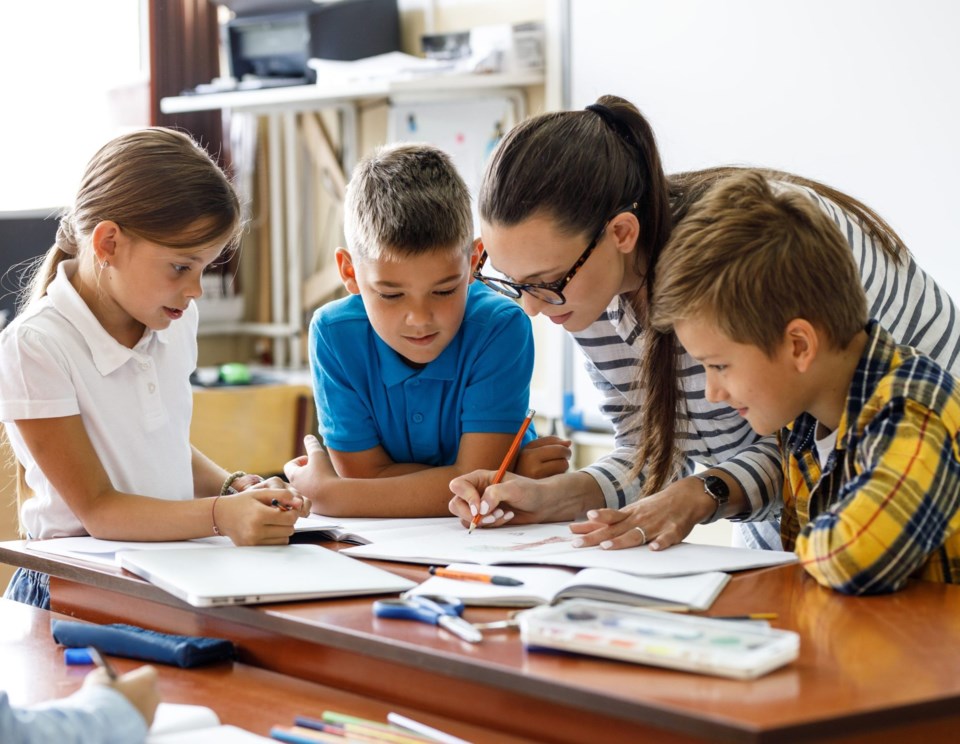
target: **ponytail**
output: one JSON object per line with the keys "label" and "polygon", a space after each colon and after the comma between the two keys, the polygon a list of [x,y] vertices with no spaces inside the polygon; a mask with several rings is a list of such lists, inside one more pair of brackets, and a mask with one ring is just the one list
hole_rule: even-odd
{"label": "ponytail", "polygon": [[18,305],[18,310],[22,310],[39,300],[45,295],[48,287],[55,277],[59,265],[62,261],[77,257],[79,246],[73,227],[71,212],[64,212],[60,217],[54,245],[49,248],[45,254],[37,259],[25,270],[31,274],[22,292]]}

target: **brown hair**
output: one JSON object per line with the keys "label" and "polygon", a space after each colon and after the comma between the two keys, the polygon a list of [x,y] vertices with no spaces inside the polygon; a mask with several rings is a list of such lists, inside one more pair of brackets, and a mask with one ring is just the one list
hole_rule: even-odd
{"label": "brown hair", "polygon": [[[658,394],[665,397],[658,406],[647,406],[644,413],[644,441],[641,458],[647,472],[644,493],[654,493],[677,474],[681,460],[673,445],[681,395],[675,367],[678,348],[672,328],[680,320],[708,317],[733,341],[756,346],[770,356],[775,350],[790,319],[805,318],[822,331],[829,345],[844,349],[867,321],[867,303],[859,271],[845,238],[831,217],[805,191],[768,181],[769,172],[740,169],[714,181],[688,208],[661,255],[649,313],[650,325],[645,340],[645,350],[660,345],[669,351],[674,365],[669,371],[652,368],[658,354],[644,355],[642,367],[645,378],[663,378]],[[659,420],[669,405],[673,415]]]}
{"label": "brown hair", "polygon": [[[668,190],[652,128],[636,107],[622,98],[606,94],[597,100],[597,110],[585,110],[548,113],[525,120],[511,129],[497,146],[486,167],[479,193],[479,211],[482,221],[510,227],[537,215],[548,215],[564,234],[585,236],[595,234],[614,211],[637,201],[640,230],[635,258],[637,274],[650,284],[657,258],[670,233],[672,221]],[[646,304],[640,291],[633,306],[642,319]]]}
{"label": "brown hair", "polygon": [[229,180],[209,155],[189,135],[166,128],[148,128],[122,135],[105,144],[88,163],[73,206],[61,214],[55,243],[39,261],[21,298],[21,307],[43,297],[61,262],[80,254],[97,224],[103,221],[113,221],[135,236],[167,247],[191,250],[200,245],[223,239],[233,248],[243,228],[239,199]]}
{"label": "brown hair", "polygon": [[[634,105],[621,98],[606,94],[589,110],[553,112],[527,119],[510,130],[496,148],[486,167],[479,194],[480,219],[495,225],[512,226],[541,214],[554,221],[562,232],[585,236],[595,234],[613,211],[636,200],[640,232],[635,257],[637,273],[645,279],[632,301],[639,323],[645,324],[649,289],[655,284],[658,259],[674,227],[713,184],[744,169],[723,167],[665,176],[652,127]],[[644,388],[643,433],[637,465],[647,471],[646,493],[656,492],[673,476],[674,446],[679,409],[677,347],[673,333],[646,332],[638,382]],[[877,213],[853,198],[817,181],[778,171],[761,170],[768,179],[805,186],[853,216],[865,233],[896,261],[906,252],[899,237]]]}
{"label": "brown hair", "polygon": [[469,190],[448,155],[440,149],[424,144],[401,144],[381,147],[357,165],[348,184],[344,208],[344,230],[348,248],[355,259],[378,260],[382,258],[413,256],[437,250],[456,247],[468,253],[472,250],[473,222]]}

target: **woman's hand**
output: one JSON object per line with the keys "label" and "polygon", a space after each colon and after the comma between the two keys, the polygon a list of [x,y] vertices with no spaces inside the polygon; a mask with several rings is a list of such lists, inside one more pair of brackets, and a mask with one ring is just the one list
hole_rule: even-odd
{"label": "woman's hand", "polygon": [[517,475],[534,479],[540,479],[555,475],[561,474],[567,471],[572,453],[571,448],[571,441],[554,436],[547,436],[538,438],[528,443],[520,452],[514,470]]}
{"label": "woman's hand", "polygon": [[675,482],[656,494],[646,497],[622,509],[595,509],[587,512],[586,521],[570,525],[570,530],[581,537],[573,542],[576,547],[600,546],[605,549],[619,549],[647,545],[653,550],[660,550],[681,542],[695,526],[712,515],[717,505],[704,491],[703,484],[698,478],[688,477]]}
{"label": "woman's hand", "polygon": [[449,487],[453,494],[448,506],[451,512],[468,526],[475,514],[481,515],[480,526],[497,527],[509,522],[513,524],[530,524],[571,520],[583,513],[592,501],[603,497],[591,476],[580,473],[567,473],[540,480],[535,480],[507,473],[501,483],[493,484],[496,471],[478,470],[452,480]]}

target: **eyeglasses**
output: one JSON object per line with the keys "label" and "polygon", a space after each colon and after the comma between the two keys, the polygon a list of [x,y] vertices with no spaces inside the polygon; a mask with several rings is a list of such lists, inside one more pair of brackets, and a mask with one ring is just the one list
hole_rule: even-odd
{"label": "eyeglasses", "polygon": [[481,271],[487,259],[486,250],[482,253],[473,277],[492,289],[510,298],[519,299],[523,291],[542,301],[552,305],[564,305],[566,301],[563,291],[595,249],[611,220],[622,212],[635,211],[638,207],[638,202],[634,203],[618,209],[607,219],[569,271],[559,280],[546,283],[533,283],[515,282],[505,278],[482,275]]}

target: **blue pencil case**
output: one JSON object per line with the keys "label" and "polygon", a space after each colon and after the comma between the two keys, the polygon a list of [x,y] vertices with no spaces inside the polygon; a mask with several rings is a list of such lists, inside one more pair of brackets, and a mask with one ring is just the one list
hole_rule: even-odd
{"label": "blue pencil case", "polygon": [[103,653],[118,656],[162,663],[187,668],[235,658],[235,648],[231,641],[224,639],[166,634],[126,624],[99,625],[61,620],[51,620],[51,631],[55,642],[68,647],[81,647],[94,646]]}

